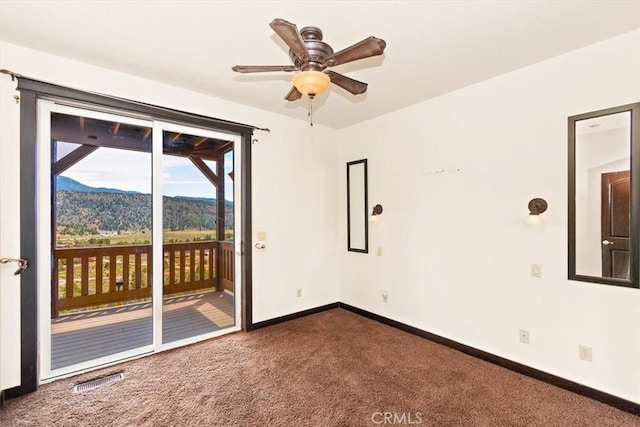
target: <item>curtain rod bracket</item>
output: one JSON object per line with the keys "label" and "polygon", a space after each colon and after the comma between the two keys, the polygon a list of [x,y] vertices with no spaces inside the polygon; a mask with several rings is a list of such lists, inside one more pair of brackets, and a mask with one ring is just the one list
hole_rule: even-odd
{"label": "curtain rod bracket", "polygon": [[10,75],[12,81],[15,81],[15,78],[19,78],[23,76],[19,74],[6,69],[0,69],[0,73]]}

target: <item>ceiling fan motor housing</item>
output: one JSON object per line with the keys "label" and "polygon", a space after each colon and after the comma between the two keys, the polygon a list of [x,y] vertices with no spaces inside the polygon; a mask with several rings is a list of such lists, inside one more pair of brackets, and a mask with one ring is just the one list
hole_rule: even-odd
{"label": "ceiling fan motor housing", "polygon": [[289,55],[293,63],[302,71],[322,71],[332,64],[323,64],[325,58],[333,54],[333,49],[326,43],[322,41],[323,35],[322,31],[318,28],[313,26],[308,26],[300,29],[300,34],[308,51],[310,56],[309,60],[297,55],[290,49],[289,51]]}

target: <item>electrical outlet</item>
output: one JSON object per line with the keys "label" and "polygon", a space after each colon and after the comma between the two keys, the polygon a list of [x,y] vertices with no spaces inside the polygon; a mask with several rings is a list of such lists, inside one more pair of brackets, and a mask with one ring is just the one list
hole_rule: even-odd
{"label": "electrical outlet", "polygon": [[585,361],[592,362],[592,348],[588,346],[580,345],[579,346],[579,357],[580,359]]}
{"label": "electrical outlet", "polygon": [[382,256],[383,252],[383,248],[380,246],[378,246],[377,249],[377,256]]}
{"label": "electrical outlet", "polygon": [[386,291],[382,291],[381,295],[384,303],[388,302],[388,292]]}
{"label": "electrical outlet", "polygon": [[529,331],[527,330],[520,329],[519,332],[519,341],[522,343],[529,344]]}
{"label": "electrical outlet", "polygon": [[531,264],[531,276],[537,278],[541,278],[542,276],[542,265],[540,264]]}
{"label": "electrical outlet", "polygon": [[297,288],[296,292],[296,296],[299,297],[303,296],[302,295],[302,290],[301,288]]}

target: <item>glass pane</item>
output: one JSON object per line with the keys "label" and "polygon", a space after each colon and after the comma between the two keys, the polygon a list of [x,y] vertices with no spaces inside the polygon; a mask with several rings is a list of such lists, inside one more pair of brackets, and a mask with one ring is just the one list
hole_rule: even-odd
{"label": "glass pane", "polygon": [[151,273],[151,231],[152,225],[150,128],[65,114],[55,113],[51,116],[52,162],[54,237],[54,260],[52,289],[51,352],[51,369],[57,369],[135,349],[152,344]]}
{"label": "glass pane", "polygon": [[54,161],[57,161],[64,157],[83,144],[78,144],[61,141],[57,141],[53,148],[56,150],[52,152]]}
{"label": "glass pane", "polygon": [[630,125],[630,111],[587,119],[576,122],[575,133],[576,137],[575,150],[575,225],[576,273],[580,275],[629,279],[630,223],[630,154],[631,150]]}
{"label": "glass pane", "polygon": [[210,333],[233,325],[235,320],[233,298],[233,243],[225,242],[225,229],[233,229],[233,202],[226,199],[224,168],[225,150],[229,150],[229,143],[195,135],[165,131],[163,137],[163,251],[164,255],[163,288],[163,344]]}

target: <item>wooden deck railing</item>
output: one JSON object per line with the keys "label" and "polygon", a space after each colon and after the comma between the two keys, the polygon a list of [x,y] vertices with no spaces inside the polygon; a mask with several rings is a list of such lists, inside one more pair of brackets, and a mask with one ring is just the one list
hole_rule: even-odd
{"label": "wooden deck railing", "polygon": [[[52,294],[52,318],[58,317],[60,311],[145,299],[151,297],[152,272],[151,245],[139,245],[135,246],[122,246],[55,249]],[[201,289],[211,288],[233,291],[233,242],[219,241],[205,241],[207,242],[163,244],[163,295],[167,295]]]}

